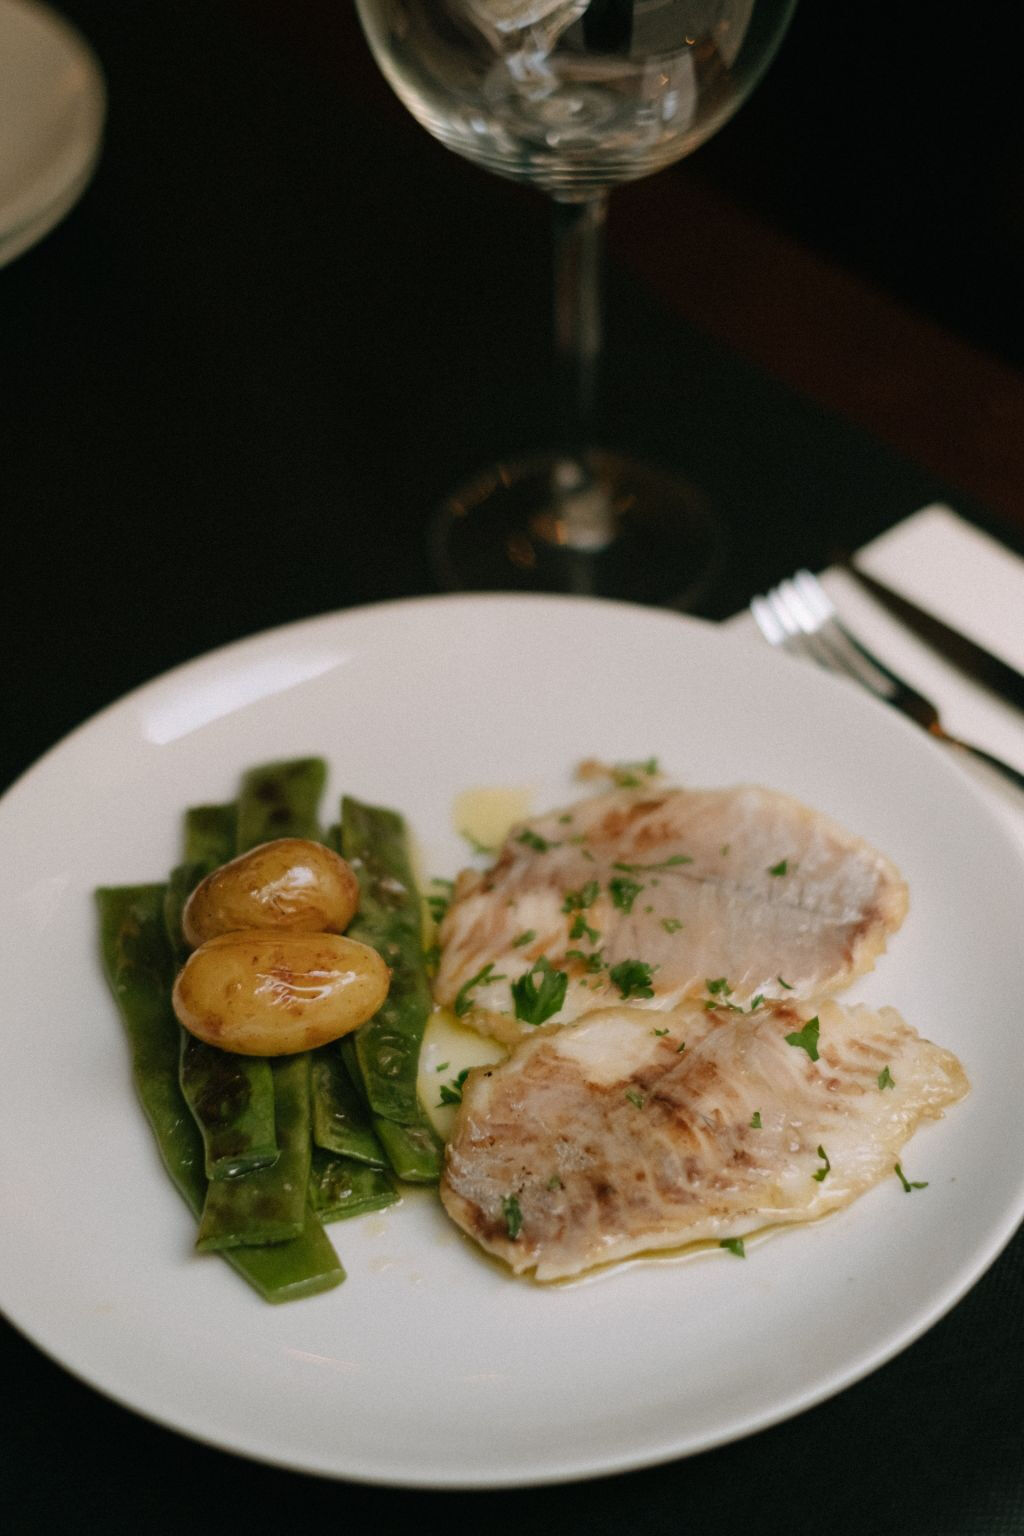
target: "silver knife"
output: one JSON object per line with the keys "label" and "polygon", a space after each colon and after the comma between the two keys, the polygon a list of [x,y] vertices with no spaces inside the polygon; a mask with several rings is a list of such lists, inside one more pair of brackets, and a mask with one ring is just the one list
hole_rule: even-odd
{"label": "silver knife", "polygon": [[1024,711],[1024,674],[937,618],[847,560],[843,566],[883,607],[952,665],[1008,702]]}

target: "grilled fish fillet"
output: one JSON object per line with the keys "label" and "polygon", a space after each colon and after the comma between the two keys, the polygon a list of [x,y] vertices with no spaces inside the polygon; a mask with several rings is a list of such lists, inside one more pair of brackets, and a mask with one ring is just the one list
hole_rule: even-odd
{"label": "grilled fish fillet", "polygon": [[602,1263],[704,1240],[738,1239],[766,1226],[815,1220],[893,1174],[902,1147],[923,1119],[936,1118],[968,1090],[965,1074],[953,1055],[917,1035],[893,1009],[847,1008],[828,1000],[815,1011],[807,1004],[773,1002],[744,1013],[690,1003],[661,1016],[625,1007],[600,1010],[570,1027],[543,1031],[519,1046],[503,1064],[474,1070],[467,1081],[446,1156],[440,1196],[451,1217],[478,1243],[520,1273],[532,1270],[541,1282],[570,1277]]}
{"label": "grilled fish fillet", "polygon": [[491,870],[461,872],[439,936],[442,949],[434,996],[476,1028],[509,1043],[534,1031],[539,1009],[524,1009],[511,990],[527,973],[530,990],[557,999],[558,972],[568,977],[563,999],[538,1022],[566,1023],[597,1007],[623,1001],[663,1010],[704,991],[709,978],[727,984],[735,1001],[758,995],[827,996],[870,968],[907,910],[907,888],[891,861],[831,820],[786,795],[759,786],[720,789],[614,790],[521,824],[510,835]]}

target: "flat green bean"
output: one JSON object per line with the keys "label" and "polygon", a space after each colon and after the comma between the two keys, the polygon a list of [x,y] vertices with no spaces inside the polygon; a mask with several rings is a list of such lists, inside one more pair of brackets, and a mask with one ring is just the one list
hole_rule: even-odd
{"label": "flat green bean", "polygon": [[386,1160],[383,1149],[371,1126],[369,1114],[344,1065],[336,1041],[311,1053],[311,1090],[313,1139],[316,1145],[324,1149],[371,1166],[383,1167]]}
{"label": "flat green bean", "polygon": [[277,1057],[270,1064],[279,1155],[273,1164],[231,1178],[209,1182],[196,1245],[202,1252],[242,1246],[256,1246],[297,1236],[304,1226],[311,1151],[308,1054]]}
{"label": "flat green bean", "polygon": [[311,1206],[322,1222],[333,1222],[383,1208],[396,1202],[400,1198],[391,1178],[384,1170],[314,1147],[309,1187]]}
{"label": "flat green bean", "polygon": [[326,780],[326,764],[320,758],[305,758],[260,765],[249,770],[243,777],[237,806],[236,853],[243,853],[262,843],[283,837],[296,837],[319,840],[319,805]]}
{"label": "flat green bean", "polygon": [[[211,1180],[230,1178],[273,1164],[280,1155],[275,1128],[274,1084],[269,1065],[264,1059],[231,1054],[206,1043],[182,1029],[179,1062],[179,1084],[203,1137],[206,1177]],[[201,879],[235,855],[236,805],[190,807],[185,816],[185,861],[171,873],[164,905],[165,920],[178,965],[185,963],[189,949],[183,934],[181,917],[187,899]]]}
{"label": "flat green bean", "polygon": [[[170,1006],[169,990],[174,961],[164,925],[164,885],[152,884],[129,887],[106,887],[97,891],[103,964],[129,1043],[134,1084],[169,1176],[195,1216],[203,1209],[206,1191],[201,1138],[180,1091],[178,1080],[179,1028]],[[265,1248],[235,1248],[222,1255],[268,1302],[278,1303],[328,1290],[344,1280],[344,1272],[320,1223],[310,1211],[299,1237]]]}

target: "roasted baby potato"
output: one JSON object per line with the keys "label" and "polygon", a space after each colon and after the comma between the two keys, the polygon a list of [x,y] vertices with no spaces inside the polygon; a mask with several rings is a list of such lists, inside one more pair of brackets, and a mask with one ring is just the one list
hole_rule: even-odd
{"label": "roasted baby potato", "polygon": [[284,838],[259,845],[218,868],[198,885],[185,905],[182,922],[185,939],[194,948],[221,934],[256,929],[298,932],[343,932],[358,908],[359,884],[350,866],[336,853],[318,842],[300,838]]}
{"label": "roasted baby potato", "polygon": [[252,929],[215,935],[193,952],[178,975],[173,992],[174,1011],[184,1027],[208,1044],[244,1055],[276,1056],[313,1049],[356,1029],[376,1012],[387,996],[391,972],[374,948],[332,933],[280,932]]}

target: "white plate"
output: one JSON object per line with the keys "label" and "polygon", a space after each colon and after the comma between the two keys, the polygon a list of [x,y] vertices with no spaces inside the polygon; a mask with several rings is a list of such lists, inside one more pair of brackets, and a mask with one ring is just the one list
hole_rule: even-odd
{"label": "white plate", "polygon": [[11,260],[41,238],[71,209],[90,179],[98,154],[104,121],[106,97],[102,74],[93,53],[75,30],[47,7],[25,0],[0,0],[0,266]]}
{"label": "white plate", "polygon": [[[390,604],[312,620],[223,649],[155,681],[93,719],[42,760],[0,801],[0,961],[5,987],[0,1298],[14,1323],[69,1369],[128,1406],[198,1438],[275,1464],[373,1482],[456,1487],[540,1483],[656,1463],[752,1432],[831,1395],[905,1347],[959,1298],[1008,1241],[1024,1209],[1019,1137],[1024,1041],[1020,1014],[1024,881],[1021,857],[957,768],[921,734],[849,687],[719,630],[665,613],[574,599],[467,597]],[[929,1187],[906,1196],[895,1177],[828,1222],[751,1243],[745,1262],[723,1251],[638,1264],[551,1289],[512,1279],[453,1229],[428,1191],[387,1212],[330,1229],[350,1275],[341,1289],[297,1304],[268,1308],[218,1259],[192,1256],[192,1219],[164,1175],[131,1087],[125,1040],[98,968],[92,887],[160,878],[176,859],[183,806],[232,796],[240,769],[260,759],[311,752],[330,759],[331,788],[402,808],[415,832],[426,873],[450,875],[465,857],[451,820],[454,795],[475,785],[531,787],[538,810],[572,797],[571,767],[586,755],[617,761],[657,755],[676,778],[698,785],[756,780],[798,795],[869,838],[898,861],[912,888],[912,914],[858,997],[896,1004],[921,1031],[958,1052],[974,1085],[969,1098],[911,1142],[904,1166]]]}

